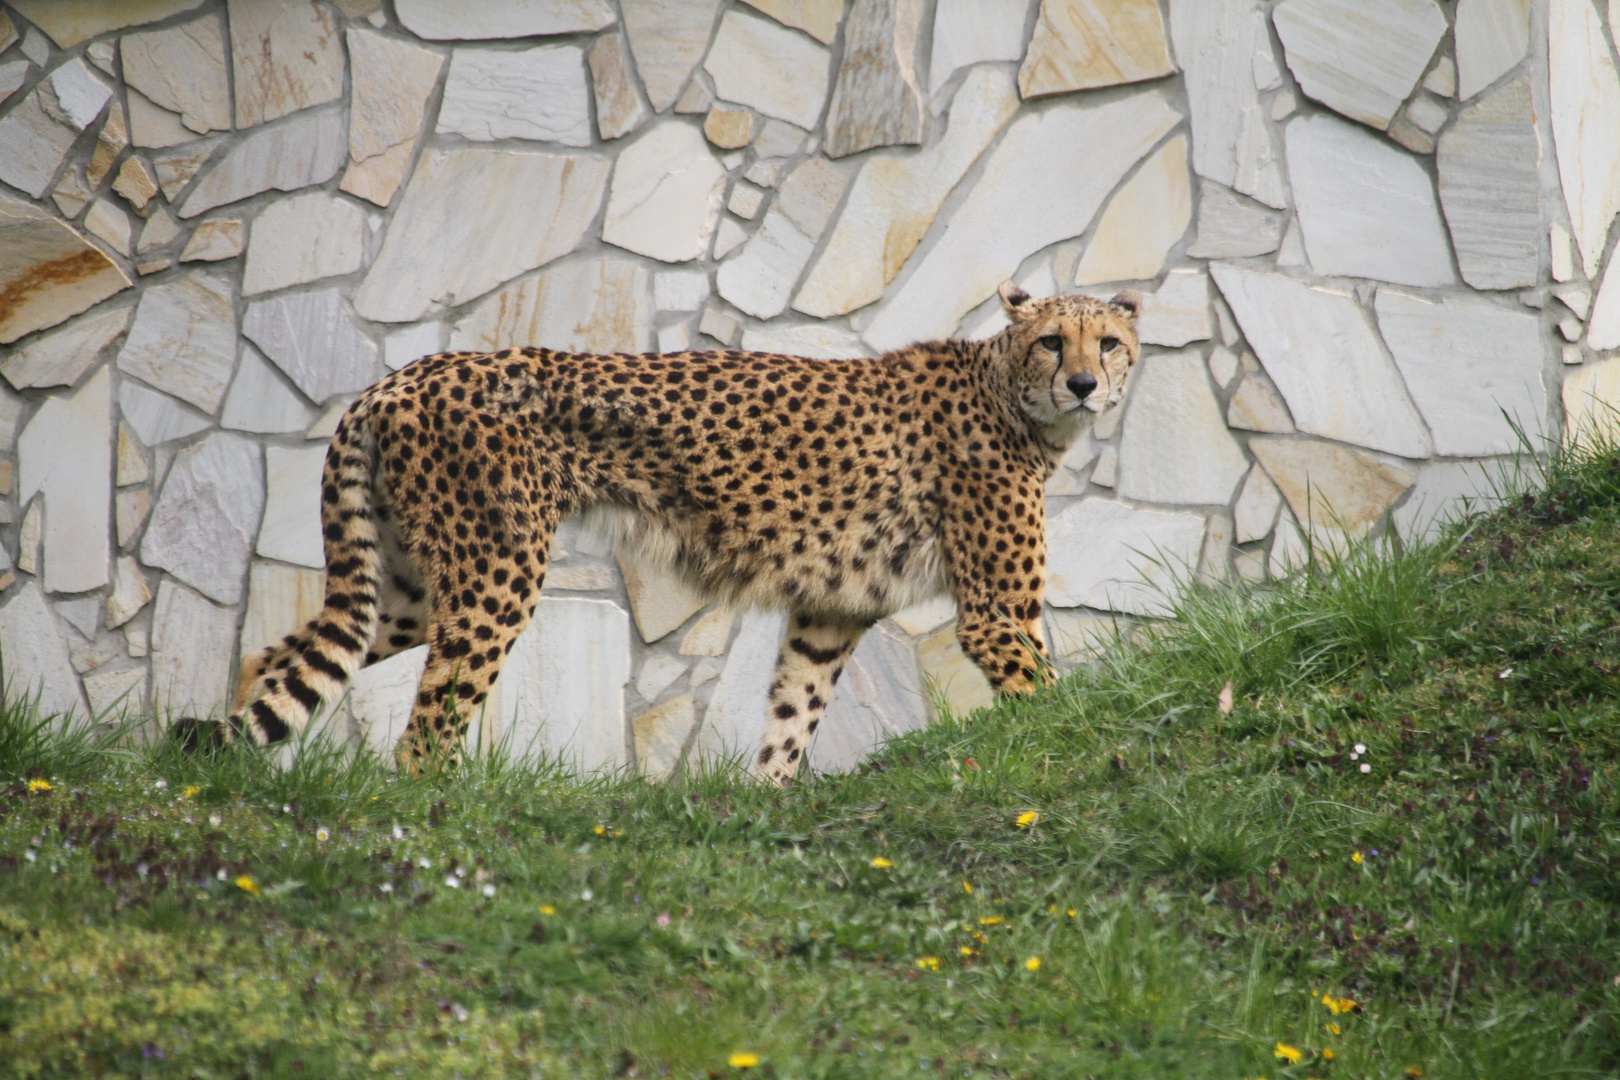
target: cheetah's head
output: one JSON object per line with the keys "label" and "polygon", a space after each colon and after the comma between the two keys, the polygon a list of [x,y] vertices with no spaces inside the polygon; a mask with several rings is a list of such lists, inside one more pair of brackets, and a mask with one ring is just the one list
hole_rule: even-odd
{"label": "cheetah's head", "polygon": [[1094,415],[1119,404],[1127,375],[1140,352],[1135,325],[1143,301],[1138,293],[1126,290],[1107,301],[1085,296],[1060,296],[1038,300],[1008,281],[998,291],[1012,325],[1004,332],[1011,338],[1007,355],[1023,409],[1036,424],[1047,431],[1054,445],[1066,446]]}

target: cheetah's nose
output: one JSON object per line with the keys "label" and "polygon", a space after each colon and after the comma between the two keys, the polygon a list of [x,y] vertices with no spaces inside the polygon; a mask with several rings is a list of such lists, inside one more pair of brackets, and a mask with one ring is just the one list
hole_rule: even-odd
{"label": "cheetah's nose", "polygon": [[1083,401],[1097,386],[1097,380],[1089,374],[1081,373],[1072,376],[1067,380],[1066,384],[1071,393],[1078,399]]}

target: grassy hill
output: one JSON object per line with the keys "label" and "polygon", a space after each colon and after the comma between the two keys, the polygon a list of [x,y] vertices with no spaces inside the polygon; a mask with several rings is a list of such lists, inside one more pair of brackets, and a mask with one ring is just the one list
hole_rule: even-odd
{"label": "grassy hill", "polygon": [[15,705],[0,720],[0,1071],[29,1076],[539,1076],[1496,1078],[1614,1076],[1620,1069],[1620,638],[1620,454],[1608,450],[1554,463],[1544,490],[1436,545],[1386,559],[1365,551],[1264,594],[1200,591],[1147,645],[1036,696],[897,740],[857,775],[815,778],[779,793],[716,774],[673,785],[578,780],[554,770],[489,765],[426,781],[393,779],[373,761],[310,748],[285,772],[246,754],[193,762],[80,737],[53,737]]}

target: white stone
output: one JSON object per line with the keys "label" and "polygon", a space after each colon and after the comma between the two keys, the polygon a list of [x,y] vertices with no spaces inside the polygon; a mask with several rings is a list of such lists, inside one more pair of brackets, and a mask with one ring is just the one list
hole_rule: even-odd
{"label": "white stone", "polygon": [[1287,195],[1273,141],[1263,115],[1254,72],[1276,64],[1262,8],[1252,0],[1174,0],[1170,6],[1171,32],[1176,54],[1184,70],[1191,116],[1194,169],[1202,176],[1277,208],[1287,206]]}
{"label": "white stone", "polygon": [[325,572],[270,563],[254,562],[250,568],[248,597],[240,639],[239,655],[244,658],[261,649],[280,642],[285,636],[304,626],[323,610],[325,595]]}
{"label": "white stone", "polygon": [[[397,744],[404,733],[415,705],[417,689],[425,667],[427,647],[419,646],[402,652],[360,670],[351,681],[347,701],[347,709],[355,727],[371,751],[384,761],[392,761]],[[474,725],[482,731],[482,724],[475,720]]]}
{"label": "white stone", "polygon": [[[1601,445],[1620,436],[1616,405],[1620,400],[1620,356],[1570,370],[1561,387],[1561,397],[1564,413],[1563,445],[1567,447]],[[20,556],[18,567],[23,568]],[[25,518],[24,531],[28,528]]]}
{"label": "white stone", "polygon": [[220,416],[220,426],[229,429],[265,434],[304,431],[316,417],[316,411],[289,386],[257,349],[245,343],[242,358]]}
{"label": "white stone", "polygon": [[767,14],[780,23],[801,30],[825,44],[833,44],[845,11],[845,0],[744,0],[751,6]]}
{"label": "white stone", "polygon": [[318,569],[325,565],[321,517],[321,479],[326,456],[326,446],[291,448],[267,446],[264,451],[267,495],[255,551],[258,556]]}
{"label": "white stone", "polygon": [[1234,510],[1235,542],[1241,544],[1261,539],[1272,531],[1281,503],[1281,494],[1262,468],[1256,466],[1251,468],[1240,491]]}
{"label": "white stone", "polygon": [[166,580],[161,583],[153,618],[152,651],[153,708],[162,716],[173,718],[223,716],[228,708],[233,672],[231,663],[236,635],[236,616],[230,609],[219,607],[184,586]]}
{"label": "white stone", "polygon": [[1284,399],[1299,430],[1412,458],[1429,457],[1432,446],[1420,417],[1403,390],[1399,372],[1384,353],[1360,305],[1348,294],[1304,284],[1280,275],[1218,265],[1212,268],[1213,277]]}
{"label": "white stone", "polygon": [[72,717],[87,718],[90,714],[69,657],[69,650],[56,617],[51,611],[37,582],[29,581],[14,593],[0,610],[0,658],[9,701],[36,700],[40,718],[55,716],[59,718],[57,726],[65,726]]}
{"label": "white stone", "polygon": [[739,181],[734,184],[727,203],[727,209],[741,218],[753,220],[764,200],[766,192],[762,189],[744,181]]}
{"label": "white stone", "polygon": [[684,656],[720,656],[725,654],[735,617],[733,611],[726,607],[718,607],[701,616],[683,637],[679,647],[680,654]]}
{"label": "white stone", "polygon": [[691,349],[691,334],[689,326],[685,323],[680,323],[660,328],[657,333],[656,340],[657,351],[661,353],[682,352]]}
{"label": "white stone", "polygon": [[828,50],[771,21],[736,10],[726,12],[703,66],[713,80],[716,93],[720,99],[748,106],[765,115],[785,120],[807,129],[816,126],[828,88]]}
{"label": "white stone", "polygon": [[395,14],[406,28],[419,37],[436,40],[501,39],[597,31],[614,23],[613,9],[608,0],[396,0]]}
{"label": "white stone", "polygon": [[180,115],[185,127],[201,135],[213,130],[230,130],[231,121],[222,20],[217,13],[166,29],[127,35],[119,41],[125,82],[159,107]]}
{"label": "white stone", "polygon": [[917,643],[917,661],[930,690],[929,711],[931,716],[937,716],[943,703],[944,711],[957,718],[965,718],[976,710],[990,706],[995,700],[994,691],[982,672],[962,650],[957,638],[954,621]]}
{"label": "white stone", "polygon": [[444,56],[413,43],[363,29],[347,30],[352,85],[349,124],[349,164],[341,188],[384,207],[388,205],[405,175],[428,101],[444,63]]}
{"label": "white stone", "polygon": [[30,203],[0,194],[0,298],[0,343],[9,343],[27,334],[60,323],[132,284],[112,260],[66,225]]}
{"label": "white stone", "polygon": [[1571,246],[1573,237],[1559,223],[1554,222],[1549,226],[1551,257],[1551,269],[1554,281],[1569,282],[1575,275],[1575,256]]}
{"label": "white stone", "polygon": [[929,709],[916,658],[909,643],[885,623],[879,623],[864,634],[837,684],[832,699],[805,755],[810,768],[821,773],[849,771],[880,748],[890,738],[926,726]]}
{"label": "white stone", "polygon": [[237,129],[242,129],[339,98],[344,91],[344,49],[338,34],[338,16],[314,3],[290,3],[283,0],[229,0],[229,10]]}
{"label": "white stone", "polygon": [[930,67],[929,96],[935,96],[959,69],[992,61],[1016,61],[1022,59],[1024,52],[1024,28],[1028,23],[1027,14],[1034,0],[938,0],[935,12]]}
{"label": "white stone", "polygon": [[15,60],[0,65],[0,102],[2,102],[22,86],[27,79],[32,66],[28,60]]}
{"label": "white stone", "polygon": [[156,248],[166,247],[182,234],[178,225],[165,207],[159,206],[148,220],[142,230],[136,245],[136,254],[144,254]]}
{"label": "white stone", "polygon": [[1527,55],[1529,40],[1529,0],[1459,0],[1453,28],[1457,60],[1458,96],[1465,100],[1487,87],[1518,64]]}
{"label": "white stone", "polygon": [[1439,138],[1437,160],[1439,191],[1463,278],[1476,289],[1509,289],[1534,285],[1538,279],[1541,229],[1540,184],[1541,143],[1536,131],[1529,75],[1502,87],[1462,110],[1453,126]]}
{"label": "white stone", "polygon": [[1537,315],[1497,306],[1481,298],[1460,296],[1431,300],[1381,288],[1375,302],[1380,329],[1405,379],[1406,386],[1433,435],[1435,452],[1442,456],[1472,457],[1517,452],[1522,446],[1518,431],[1530,440],[1531,448],[1540,449],[1546,428],[1547,401],[1543,380],[1545,353]]}
{"label": "white stone", "polygon": [[454,325],[449,346],[455,350],[495,351],[509,347],[536,346],[568,351],[637,353],[649,351],[653,345],[651,275],[644,264],[624,258],[598,258],[564,262],[490,295]]}
{"label": "white stone", "polygon": [[723,263],[717,273],[717,287],[721,296],[738,308],[761,319],[770,319],[786,309],[793,288],[814,250],[815,241],[797,228],[778,207],[773,206],[760,227],[746,245],[740,255]]}
{"label": "white stone", "polygon": [[151,500],[149,489],[143,487],[117,492],[115,496],[115,506],[117,541],[120,548],[128,548],[144,523],[150,510]]}
{"label": "white stone", "polygon": [[137,442],[126,424],[120,424],[117,448],[116,482],[119,487],[144,482],[150,478],[150,470],[146,461],[143,449]]}
{"label": "white stone", "polygon": [[762,741],[767,717],[769,684],[775,668],[786,626],[786,616],[782,613],[751,610],[743,615],[740,628],[707,708],[694,748],[695,753],[710,762],[718,759],[735,761],[745,767]]}
{"label": "white stone", "polygon": [[1193,341],[1209,339],[1214,330],[1210,307],[1209,278],[1202,270],[1177,269],[1169,271],[1161,288],[1146,298],[1136,329],[1141,343],[1178,347]]}
{"label": "white stone", "polygon": [[838,326],[818,323],[798,326],[770,326],[744,329],[740,346],[747,351],[772,352],[817,359],[831,359],[838,360],[869,356],[870,352],[857,335]]}
{"label": "white stone", "polygon": [[1548,20],[1551,117],[1559,174],[1575,238],[1589,279],[1596,278],[1609,227],[1620,207],[1620,84],[1599,18],[1590,0],[1550,0]]}
{"label": "white stone", "polygon": [[1447,26],[1445,16],[1433,0],[1285,0],[1274,10],[1271,18],[1284,47],[1287,62],[1304,93],[1349,118],[1381,130],[1386,128],[1425,70]]}
{"label": "white stone", "polygon": [[947,593],[922,601],[891,616],[894,623],[907,633],[913,635],[922,635],[930,632],[956,617],[957,607],[955,599]]}
{"label": "white stone", "polygon": [[59,119],[79,131],[84,131],[100,114],[112,94],[111,88],[80,59],[74,59],[60,66],[46,78],[52,92],[41,103]]}
{"label": "white stone", "polygon": [[147,673],[144,667],[119,670],[99,670],[85,676],[83,683],[91,714],[103,721],[120,716],[139,716],[144,714]]}
{"label": "white stone", "polygon": [[1106,446],[1100,453],[1095,466],[1089,479],[1091,483],[1101,487],[1113,488],[1116,482],[1118,469],[1118,449],[1113,446]]}
{"label": "white stone", "polygon": [[701,270],[668,270],[657,272],[654,276],[654,303],[657,311],[671,311],[688,312],[698,310],[711,293],[711,288],[708,274]]}
{"label": "white stone", "polygon": [[122,555],[116,561],[113,592],[106,599],[106,625],[108,629],[115,629],[133,618],[152,598],[152,594],[137,561],[132,556]]}
{"label": "white stone", "polygon": [[[207,139],[190,139],[183,145],[153,153],[151,158],[165,197],[171,203],[175,202],[198,172],[224,143],[223,136]],[[130,98],[132,105],[136,97],[132,91]],[[136,145],[143,145],[136,139]]]}
{"label": "white stone", "polygon": [[1416,161],[1365,130],[1323,114],[1295,119],[1286,129],[1288,162],[1305,245],[1313,269],[1317,274],[1362,277],[1415,286],[1447,285],[1455,280],[1432,181]]}
{"label": "white stone", "polygon": [[129,123],[131,139],[136,147],[161,148],[185,145],[189,150],[197,135],[182,124],[179,115],[156,105],[131,86],[125,86],[129,107]]}
{"label": "white stone", "polygon": [[50,188],[51,181],[78,135],[71,127],[52,117],[42,104],[46,91],[40,87],[0,120],[0,180],[39,198]]}
{"label": "white stone", "polygon": [[388,333],[384,339],[384,363],[392,370],[398,370],[417,359],[444,350],[445,325],[435,320]]}
{"label": "white stone", "polygon": [[[65,4],[57,0],[17,0],[9,6],[26,17],[37,29],[28,35],[23,47],[25,51],[50,48],[38,30],[47,32],[60,48],[67,49],[112,30],[160,20],[198,7],[203,0],[83,0]],[[16,36],[12,34],[0,35],[0,48],[7,47]]]}
{"label": "white stone", "polygon": [[165,481],[141,547],[141,559],[148,567],[164,569],[223,604],[237,604],[242,597],[252,543],[258,532],[265,496],[257,443],[245,436],[229,432],[216,432],[177,455]]}
{"label": "white stone", "polygon": [[655,562],[644,562],[620,555],[618,561],[638,630],[644,642],[651,644],[660,640],[675,630],[705,605],[705,597],[672,570]]}
{"label": "white stone", "polygon": [[316,292],[287,295],[249,304],[243,323],[243,332],[278,366],[310,400],[320,404],[339,394],[363,390],[375,380],[377,346],[363,334],[344,308],[341,289],[329,289]]}
{"label": "white stone", "polygon": [[926,6],[923,0],[857,0],[844,23],[839,69],[824,123],[823,153],[834,159],[879,146],[913,144],[922,142],[924,111],[918,71]]}
{"label": "white stone", "polygon": [[707,246],[721,202],[727,172],[713,156],[699,132],[684,123],[668,121],[655,126],[620,153],[616,163],[602,235],[607,242],[669,263],[700,258]]}
{"label": "white stone", "polygon": [[1215,183],[1205,182],[1201,186],[1197,218],[1197,233],[1194,241],[1187,250],[1188,255],[1199,258],[1225,258],[1262,255],[1277,250],[1282,238],[1284,217]]}
{"label": "white stone", "polygon": [[635,718],[632,727],[637,774],[652,779],[668,779],[679,767],[686,742],[696,722],[696,711],[694,699],[688,694],[673,699]]}
{"label": "white stone", "polygon": [[663,112],[674,104],[709,43],[720,0],[690,0],[676,5],[663,0],[621,0],[620,7],[629,45],[649,100],[655,112]]}
{"label": "white stone", "polygon": [[1295,426],[1284,403],[1271,383],[1261,372],[1249,372],[1234,392],[1229,402],[1226,421],[1229,427],[1242,430],[1285,434],[1295,432]]}
{"label": "white stone", "polygon": [[[355,310],[364,318],[385,322],[411,322],[420,319],[433,303],[462,304],[499,284],[576,248],[597,213],[607,181],[608,165],[601,158],[469,148],[425,152],[392,219],[380,253],[353,298]],[[525,197],[514,205],[510,192],[525,192]]]}
{"label": "white stone", "polygon": [[36,493],[44,494],[44,588],[53,593],[73,593],[104,586],[109,580],[112,439],[110,377],[105,366],[72,395],[47,398],[21,433],[18,443],[18,504],[26,506]]}
{"label": "white stone", "polygon": [[0,373],[16,389],[74,385],[99,359],[101,353],[128,325],[132,308],[123,307],[94,313],[12,351],[0,361]]}
{"label": "white stone", "polygon": [[1224,345],[1217,345],[1212,349],[1208,362],[1209,369],[1218,386],[1223,389],[1230,385],[1239,369],[1239,363],[1237,355]]}
{"label": "white stone", "polygon": [[1051,636],[1049,645],[1053,653],[1061,659],[1079,663],[1087,663],[1100,659],[1125,644],[1124,636],[1130,622],[1114,614],[1101,616],[1070,609],[1048,609],[1046,614]]}
{"label": "white stone", "polygon": [[[1184,237],[1192,214],[1186,138],[1178,135],[1156,151],[1110,200],[1069,282],[1059,279],[1059,286],[1156,279],[1171,248]],[[1147,314],[1151,316],[1155,305],[1148,306]]]}
{"label": "white stone", "polygon": [[612,588],[615,582],[614,576],[610,570],[597,566],[579,565],[581,566],[553,566],[548,569],[545,580],[545,586],[554,591],[598,591]]}
{"label": "white stone", "polygon": [[618,138],[634,130],[652,115],[637,92],[630,55],[624,36],[618,32],[600,36],[587,54],[595,103],[598,135],[605,140]]}
{"label": "white stone", "polygon": [[581,770],[616,769],[629,764],[623,691],[630,678],[629,616],[617,605],[606,600],[541,597],[530,625],[508,656],[502,670],[499,730],[515,760],[541,755],[560,756]]}
{"label": "white stone", "polygon": [[1018,98],[1012,77],[1003,69],[981,68],[971,72],[955,96],[947,131],[937,143],[912,155],[871,158],[853,182],[847,202],[820,257],[793,303],[794,309],[820,318],[842,314],[878,299],[887,283],[893,280],[930,227],[946,197],[1018,107]]}
{"label": "white stone", "polygon": [[1205,518],[1200,514],[1137,510],[1109,499],[1085,499],[1062,512],[1048,524],[1048,602],[1057,607],[1082,606],[1156,616],[1170,615],[1181,590],[1198,563],[1205,532]]}
{"label": "white stone", "polygon": [[1469,516],[1493,511],[1515,492],[1534,488],[1529,472],[1514,458],[1464,462],[1440,462],[1427,465],[1421,469],[1410,493],[1394,512],[1394,523],[1401,536],[1408,542],[1433,539],[1451,522]]}
{"label": "white stone", "polygon": [[1442,104],[1426,95],[1418,94],[1407,107],[1405,117],[1426,134],[1434,135],[1450,116],[1449,110]]}
{"label": "white stone", "polygon": [[724,258],[748,239],[748,233],[735,221],[729,218],[721,218],[717,229],[712,254],[713,259],[717,261]]}
{"label": "white stone", "polygon": [[1116,488],[1123,498],[1152,502],[1227,505],[1247,466],[1247,459],[1222,420],[1221,409],[1205,372],[1202,357],[1194,350],[1145,357],[1132,377],[1132,404],[1123,426]]}
{"label": "white stone", "polygon": [[684,674],[689,666],[687,662],[669,656],[655,655],[648,658],[644,663],[635,685],[636,691],[645,701],[652,702],[679,677]]}
{"label": "white stone", "polygon": [[1413,473],[1338,444],[1279,436],[1253,436],[1248,447],[1282,493],[1295,517],[1316,538],[1330,540],[1338,536],[1362,536],[1379,524],[1385,512],[1414,481]]}
{"label": "white stone", "polygon": [[[1180,118],[1159,93],[1149,92],[1097,105],[1066,104],[1020,118],[1007,129],[976,184],[906,281],[886,300],[862,335],[873,348],[883,350],[949,334],[964,314],[994,292],[1033,252],[1083,232],[1118,181]],[[1102,144],[1113,149],[1103,160],[1090,149]],[[1039,175],[1039,198],[1031,185]]]}
{"label": "white stone", "polygon": [[1579,318],[1585,319],[1589,313],[1592,299],[1592,292],[1583,286],[1567,286],[1554,290],[1554,296]]}
{"label": "white stone", "polygon": [[[77,600],[58,600],[54,605],[58,615],[87,639],[95,636],[100,614],[100,603],[97,597],[84,597]],[[81,672],[105,662],[112,657],[104,645],[100,647],[93,645],[74,650],[70,657],[76,669]]]}
{"label": "white stone", "polygon": [[266,207],[253,222],[242,286],[243,295],[252,295],[360,270],[363,252],[365,213],[354,203],[319,190],[279,200]]}
{"label": "white stone", "polygon": [[336,174],[348,155],[342,113],[328,108],[298,115],[252,133],[232,146],[213,167],[198,178],[178,210],[182,218],[193,217],[215,207],[231,203],[271,189],[289,192],[326,181]]}
{"label": "white stone", "polygon": [[146,446],[155,446],[192,435],[211,427],[210,419],[190,409],[173,398],[141,385],[133,380],[121,380],[119,394],[119,410],[122,418]]}
{"label": "white stone", "polygon": [[711,306],[705,308],[699,323],[699,331],[728,347],[735,343],[741,328],[741,322],[736,317]]}
{"label": "white stone", "polygon": [[34,501],[28,508],[19,529],[17,569],[27,574],[38,575],[41,543],[43,531],[43,511],[44,499]]}
{"label": "white stone", "polygon": [[244,222],[238,219],[214,219],[200,223],[181,252],[180,261],[221,261],[234,258],[242,253],[246,237]]}
{"label": "white stone", "polygon": [[587,146],[591,144],[590,91],[586,82],[583,50],[575,46],[547,46],[519,51],[457,48],[452,55],[436,128],[438,134],[453,134],[477,141],[516,138],[558,142],[572,146]]}
{"label": "white stone", "polygon": [[1620,258],[1611,257],[1596,297],[1587,329],[1587,344],[1595,350],[1603,351],[1620,347]]}
{"label": "white stone", "polygon": [[1103,5],[1088,0],[1044,0],[1019,75],[1020,94],[1025,98],[1146,80],[1172,74],[1176,69],[1169,55],[1163,21],[1157,0],[1117,0]]}

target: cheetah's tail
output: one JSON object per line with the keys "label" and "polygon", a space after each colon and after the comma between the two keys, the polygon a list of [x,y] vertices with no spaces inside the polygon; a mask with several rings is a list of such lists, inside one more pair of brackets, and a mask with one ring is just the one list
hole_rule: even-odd
{"label": "cheetah's tail", "polygon": [[[341,421],[327,453],[322,477],[321,506],[327,570],[324,610],[303,628],[244,664],[244,680],[229,722],[232,733],[264,746],[303,731],[320,702],[335,705],[346,683],[362,665],[377,632],[383,569],[382,547],[372,501],[377,452],[367,416],[353,408]],[[257,672],[247,670],[256,661]]]}

